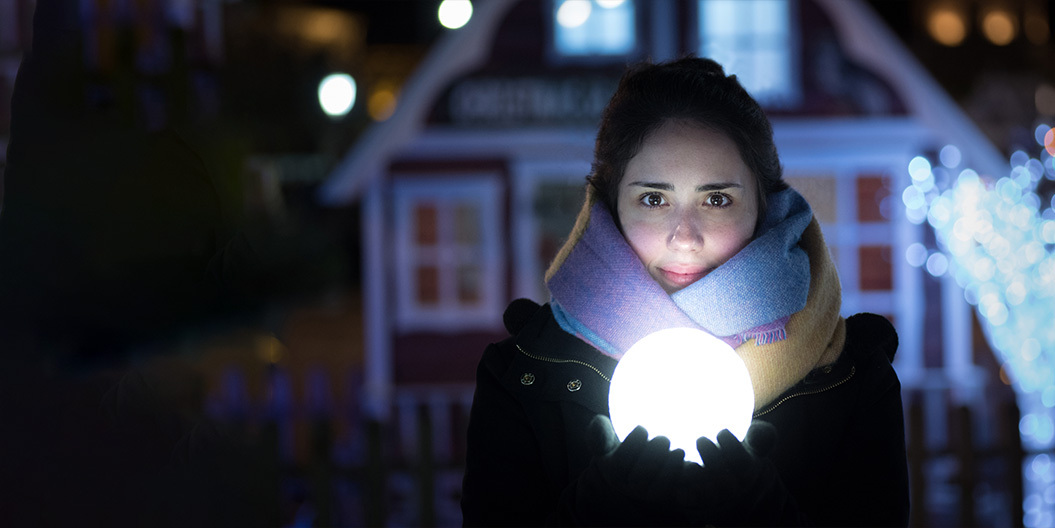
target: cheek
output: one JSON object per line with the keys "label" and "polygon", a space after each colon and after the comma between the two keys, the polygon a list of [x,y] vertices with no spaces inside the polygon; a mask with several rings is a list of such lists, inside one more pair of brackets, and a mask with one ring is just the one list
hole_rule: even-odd
{"label": "cheek", "polygon": [[747,223],[737,223],[720,227],[711,233],[710,239],[713,243],[714,248],[721,256],[723,262],[727,260],[744,248],[751,240],[753,229],[748,229],[744,227]]}
{"label": "cheek", "polygon": [[635,223],[624,226],[624,234],[627,241],[636,254],[646,265],[661,254],[665,245],[664,239],[662,231],[659,227],[647,224]]}

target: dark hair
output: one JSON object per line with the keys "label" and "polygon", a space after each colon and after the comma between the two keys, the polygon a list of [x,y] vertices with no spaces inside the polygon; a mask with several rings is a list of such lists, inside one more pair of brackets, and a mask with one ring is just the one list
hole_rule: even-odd
{"label": "dark hair", "polygon": [[734,75],[726,76],[721,66],[712,60],[689,56],[675,61],[656,64],[644,63],[629,67],[622,77],[615,92],[604,111],[596,140],[594,162],[588,180],[620,226],[617,203],[618,187],[630,159],[638,153],[645,139],[668,120],[682,120],[726,135],[736,144],[742,159],[756,179],[759,204],[758,228],[765,216],[766,194],[788,188],[784,181],[771,126],[762,108],[743,88]]}

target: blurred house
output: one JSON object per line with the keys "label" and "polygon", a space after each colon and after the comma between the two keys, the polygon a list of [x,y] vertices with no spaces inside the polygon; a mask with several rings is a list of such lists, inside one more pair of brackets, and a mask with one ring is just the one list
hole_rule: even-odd
{"label": "blurred house", "polygon": [[[475,365],[487,343],[505,338],[501,315],[507,303],[518,297],[549,300],[541,276],[568,232],[580,204],[600,113],[626,64],[646,59],[663,60],[689,53],[714,58],[735,74],[770,114],[787,181],[805,195],[814,208],[841,274],[844,316],[867,310],[893,320],[902,339],[895,365],[903,383],[906,405],[913,405],[927,430],[913,432],[931,453],[950,451],[951,409],[962,406],[973,411],[975,442],[993,442],[1001,407],[987,402],[986,395],[1012,399],[958,286],[949,279],[936,279],[905,261],[909,246],[934,240],[924,227],[907,221],[900,192],[908,184],[908,161],[952,144],[966,165],[989,175],[1005,172],[1006,161],[864,2],[838,0],[795,0],[788,2],[635,0],[572,2],[511,0],[480,2],[470,24],[440,41],[405,85],[393,117],[370,128],[321,188],[321,199],[330,204],[360,203],[367,404],[371,415],[398,425],[409,450],[415,441],[419,408],[431,409],[437,430],[436,456],[458,459],[460,430],[472,397]],[[915,524],[964,522],[950,483],[957,477],[957,462],[926,462],[927,493],[917,495]],[[1002,523],[1014,510],[1013,499],[995,485],[971,514]]]}

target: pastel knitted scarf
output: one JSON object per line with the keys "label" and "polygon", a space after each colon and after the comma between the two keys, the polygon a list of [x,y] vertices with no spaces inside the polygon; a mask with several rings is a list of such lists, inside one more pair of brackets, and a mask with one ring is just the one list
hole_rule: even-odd
{"label": "pastel knitted scarf", "polygon": [[841,350],[845,334],[844,320],[839,316],[840,292],[837,274],[809,205],[795,190],[789,189],[767,196],[767,214],[758,235],[736,255],[698,281],[669,296],[655,281],[622,235],[606,208],[590,192],[571,235],[546,274],[554,316],[564,330],[578,337],[618,360],[632,344],[653,331],[676,327],[697,327],[727,341],[745,361],[755,386],[756,406],[760,407],[804,377],[811,369],[834,361]]}

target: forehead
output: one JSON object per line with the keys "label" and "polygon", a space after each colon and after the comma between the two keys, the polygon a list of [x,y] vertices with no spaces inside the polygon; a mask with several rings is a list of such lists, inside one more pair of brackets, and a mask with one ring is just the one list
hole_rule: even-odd
{"label": "forehead", "polygon": [[692,123],[681,121],[667,121],[645,138],[639,151],[628,163],[620,185],[643,179],[650,181],[676,181],[707,183],[719,180],[742,184],[746,187],[754,183],[754,177],[742,159],[737,145],[724,133]]}

